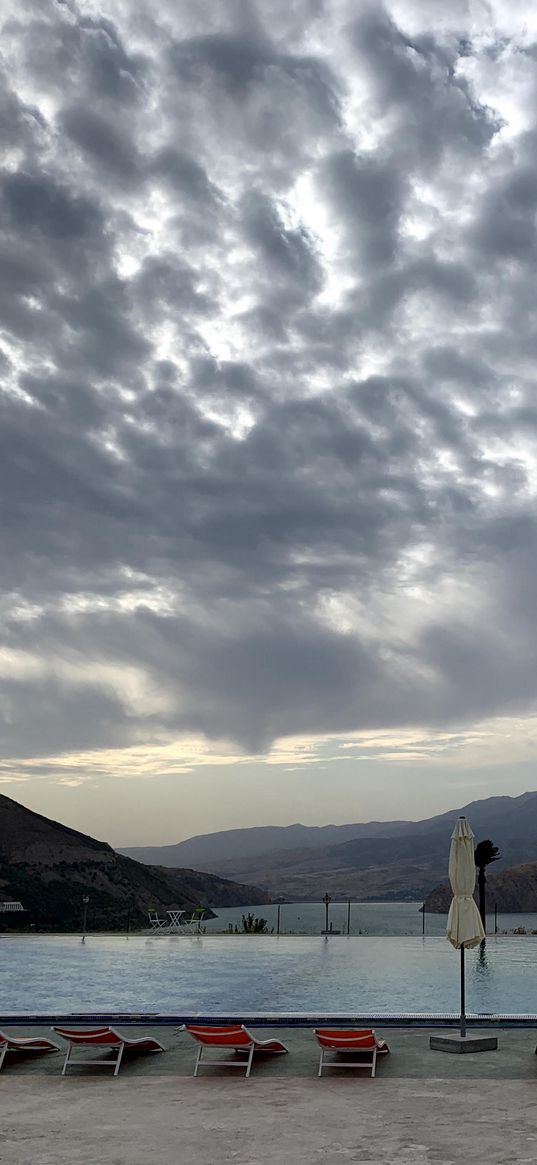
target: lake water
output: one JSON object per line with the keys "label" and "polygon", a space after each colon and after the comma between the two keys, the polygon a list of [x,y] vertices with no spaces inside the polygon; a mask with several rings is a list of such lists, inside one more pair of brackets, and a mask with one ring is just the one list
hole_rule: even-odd
{"label": "lake water", "polygon": [[[0,1012],[4,1014],[89,1012],[153,1012],[178,1015],[275,1012],[424,1013],[458,1010],[459,957],[443,937],[338,937],[246,936],[156,937],[88,936],[84,945],[77,936],[4,936],[0,936]],[[537,1011],[537,941],[533,937],[488,938],[485,951],[467,951],[467,1011],[484,1013],[524,1013]]]}
{"label": "lake water", "polygon": [[[379,936],[389,935],[422,936],[423,916],[420,912],[420,902],[400,902],[378,903],[368,902],[364,903],[351,903],[351,934]],[[283,903],[280,908],[280,933],[312,935],[319,935],[325,924],[325,909],[323,903]],[[269,929],[277,930],[277,906],[272,904],[223,909],[217,908],[218,917],[203,923],[203,928],[207,934],[225,931],[229,925],[240,925],[242,915],[249,912],[266,919]],[[498,932],[511,932],[518,927],[523,927],[530,932],[537,929],[537,914],[497,914]],[[348,907],[346,902],[334,902],[329,905],[329,924],[346,934],[347,928]],[[425,934],[430,935],[445,935],[447,915],[425,914]],[[494,916],[492,912],[487,919],[487,932],[494,934]]]}

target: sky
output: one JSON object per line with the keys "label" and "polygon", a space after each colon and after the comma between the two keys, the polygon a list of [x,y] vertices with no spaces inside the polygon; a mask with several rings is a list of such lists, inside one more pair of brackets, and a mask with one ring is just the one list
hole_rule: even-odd
{"label": "sky", "polygon": [[422,817],[486,796],[535,789],[537,752],[537,298],[537,11],[532,3],[321,0],[162,0],[155,6],[130,0],[6,0],[2,6],[0,114],[0,366],[0,790],[32,808],[119,845],[168,843],[198,833],[239,826]]}

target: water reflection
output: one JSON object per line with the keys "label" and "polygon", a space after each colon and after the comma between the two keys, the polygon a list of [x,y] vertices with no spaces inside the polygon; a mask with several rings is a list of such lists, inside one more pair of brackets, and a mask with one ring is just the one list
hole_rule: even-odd
{"label": "water reflection", "polygon": [[487,977],[489,974],[490,969],[487,955],[486,940],[483,940],[479,946],[475,967],[477,975]]}

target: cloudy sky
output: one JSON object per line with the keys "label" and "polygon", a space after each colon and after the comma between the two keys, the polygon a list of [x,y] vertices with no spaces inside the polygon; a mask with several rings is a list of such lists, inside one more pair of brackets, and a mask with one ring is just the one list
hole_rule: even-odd
{"label": "cloudy sky", "polygon": [[6,0],[2,7],[0,235],[1,491],[0,788],[32,807],[118,844],[163,842],[234,825],[423,816],[488,794],[537,788],[537,378],[537,10],[529,3],[398,0],[383,5],[341,0],[102,0]]}

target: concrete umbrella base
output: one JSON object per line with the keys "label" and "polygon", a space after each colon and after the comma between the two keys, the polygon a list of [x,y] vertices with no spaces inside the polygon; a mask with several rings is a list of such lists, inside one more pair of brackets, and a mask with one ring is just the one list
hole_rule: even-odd
{"label": "concrete umbrella base", "polygon": [[496,1036],[462,1036],[458,1033],[447,1036],[443,1036],[431,1035],[429,1045],[431,1050],[437,1050],[457,1054],[461,1054],[493,1050],[497,1050],[498,1046],[498,1041]]}

